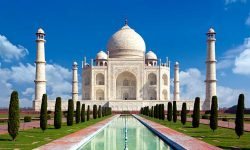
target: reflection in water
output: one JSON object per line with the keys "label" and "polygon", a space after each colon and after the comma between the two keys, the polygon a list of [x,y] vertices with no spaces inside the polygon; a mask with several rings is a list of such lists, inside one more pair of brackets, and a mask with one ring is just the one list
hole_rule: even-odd
{"label": "reflection in water", "polygon": [[131,150],[170,150],[171,148],[166,144],[157,136],[155,135],[137,120],[133,117],[131,116],[122,116],[112,121],[112,123],[92,139],[86,144],[79,148],[79,150],[124,150],[125,144],[125,117],[127,118],[127,125],[128,131],[127,130],[128,141],[127,139],[128,145],[128,149]]}

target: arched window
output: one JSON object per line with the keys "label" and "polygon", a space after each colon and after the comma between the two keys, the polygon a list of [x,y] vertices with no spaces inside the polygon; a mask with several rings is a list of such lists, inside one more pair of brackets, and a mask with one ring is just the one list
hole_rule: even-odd
{"label": "arched window", "polygon": [[104,85],[104,75],[102,73],[98,73],[96,76],[96,85]]}
{"label": "arched window", "polygon": [[150,85],[156,85],[157,81],[157,78],[155,74],[154,73],[150,73],[148,76],[148,80]]}
{"label": "arched window", "polygon": [[99,88],[96,92],[96,100],[104,100],[104,91],[100,89]]}
{"label": "arched window", "polygon": [[129,86],[129,82],[126,78],[123,82],[123,86]]}
{"label": "arched window", "polygon": [[162,77],[164,85],[168,85],[168,78],[166,74],[165,73]]}
{"label": "arched window", "polygon": [[156,100],[157,96],[157,94],[156,90],[152,89],[151,89],[149,90],[148,91],[148,95],[150,100]]}
{"label": "arched window", "polygon": [[168,94],[167,90],[163,90],[162,95],[163,95],[163,99],[166,100],[168,99]]}

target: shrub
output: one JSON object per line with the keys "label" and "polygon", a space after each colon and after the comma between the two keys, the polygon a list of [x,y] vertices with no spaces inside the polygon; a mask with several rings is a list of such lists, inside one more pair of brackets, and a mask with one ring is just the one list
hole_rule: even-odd
{"label": "shrub", "polygon": [[82,104],[81,115],[81,122],[85,122],[85,104]]}
{"label": "shrub", "polygon": [[228,121],[230,120],[226,117],[224,117],[223,116],[222,121]]}
{"label": "shrub", "polygon": [[186,122],[186,117],[187,113],[186,108],[187,110],[186,105],[186,104],[185,101],[182,105],[181,116],[181,121],[184,126]]}
{"label": "shrub", "polygon": [[244,95],[242,94],[240,94],[238,100],[236,115],[235,124],[235,131],[239,138],[241,137],[239,136],[242,136],[244,132]]}
{"label": "shrub", "polygon": [[201,116],[203,120],[204,119],[209,119],[209,115],[207,114],[205,114]]}
{"label": "shrub", "polygon": [[168,102],[168,108],[167,119],[168,121],[172,121],[172,103],[170,102]]}
{"label": "shrub", "polygon": [[212,99],[211,109],[210,114],[210,127],[213,131],[217,129],[218,125],[218,109],[217,96],[213,96]]}
{"label": "shrub", "polygon": [[193,110],[192,122],[192,126],[195,128],[199,127],[200,117],[200,99],[201,98],[197,97],[196,96]]}
{"label": "shrub", "polygon": [[210,110],[206,110],[205,113],[206,114],[210,114]]}
{"label": "shrub", "polygon": [[173,122],[176,122],[177,120],[177,108],[176,101],[173,101]]}
{"label": "shrub", "polygon": [[80,106],[80,101],[77,101],[76,111],[75,120],[76,124],[78,124],[79,123],[81,118],[80,119],[81,115],[80,112],[80,108],[81,104]]}
{"label": "shrub", "polygon": [[47,121],[48,117],[47,112],[47,95],[45,94],[43,94],[41,107],[40,116],[40,127],[43,131],[44,132],[47,128]]}
{"label": "shrub", "polygon": [[93,119],[96,119],[97,117],[97,105],[93,105]]}
{"label": "shrub", "polygon": [[154,106],[151,106],[151,117],[154,117]]}
{"label": "shrub", "polygon": [[62,118],[61,103],[61,97],[57,97],[56,100],[55,108],[54,117],[54,125],[55,129],[60,129],[61,128]]}
{"label": "shrub", "polygon": [[31,120],[31,116],[24,116],[24,122],[31,122],[32,118]]}
{"label": "shrub", "polygon": [[102,112],[101,107],[101,105],[99,105],[98,112],[98,118],[99,118],[103,117],[101,115],[101,110]]}
{"label": "shrub", "polygon": [[69,99],[68,102],[68,106],[67,121],[67,126],[72,126],[73,125],[74,115],[74,103],[72,99]]}
{"label": "shrub", "polygon": [[162,116],[162,120],[165,120],[165,115],[164,104],[162,104],[162,112],[161,110]]}
{"label": "shrub", "polygon": [[90,106],[88,104],[87,111],[87,121],[89,121],[90,117]]}
{"label": "shrub", "polygon": [[17,137],[20,125],[19,108],[19,102],[18,93],[17,91],[13,91],[11,94],[11,96],[9,106],[8,124],[8,132],[10,136],[11,136],[13,141],[15,141],[16,137]]}
{"label": "shrub", "polygon": [[47,120],[50,120],[51,119],[51,115],[48,114],[47,116]]}

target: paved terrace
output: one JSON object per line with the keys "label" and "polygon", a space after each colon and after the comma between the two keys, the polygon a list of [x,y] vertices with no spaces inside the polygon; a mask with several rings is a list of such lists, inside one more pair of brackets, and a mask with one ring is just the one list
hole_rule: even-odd
{"label": "paved terrace", "polygon": [[[235,129],[235,124],[236,123],[232,122],[218,120],[218,126],[221,127],[226,128]],[[250,124],[248,123],[244,123],[244,131],[250,132]],[[208,124],[209,126],[210,121],[209,119],[200,119],[200,123],[203,124]],[[192,118],[187,118],[188,123],[189,122],[192,122]],[[182,118],[178,117],[179,120]]]}
{"label": "paved terrace", "polygon": [[96,131],[100,131],[104,128],[115,118],[119,116],[120,115],[116,115],[109,118],[97,123],[93,125],[83,129],[76,132],[63,137],[53,141],[47,144],[37,148],[34,150],[63,150],[76,149],[82,145],[82,143],[86,142],[87,141],[93,136]]}
{"label": "paved terrace", "polygon": [[162,138],[163,140],[167,141],[171,144],[176,145],[177,142],[178,144],[180,149],[197,150],[222,150],[219,148],[214,146],[197,139],[186,135],[182,133],[178,132],[160,124],[154,122],[141,117],[137,115],[134,115],[135,117],[147,126],[156,132],[158,132]]}

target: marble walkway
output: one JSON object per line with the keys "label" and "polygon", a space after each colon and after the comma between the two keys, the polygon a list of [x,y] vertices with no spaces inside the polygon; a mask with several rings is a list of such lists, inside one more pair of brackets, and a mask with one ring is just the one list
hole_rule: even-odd
{"label": "marble walkway", "polygon": [[[162,138],[175,146],[181,145],[182,146],[178,148],[180,149],[195,150],[220,150],[220,148],[214,146],[197,139],[186,135],[182,133],[176,131],[167,127],[152,121],[146,119],[137,115],[134,116],[139,119],[142,123],[146,124],[153,130],[159,133],[162,137]],[[179,144],[176,144],[177,143]]]}

